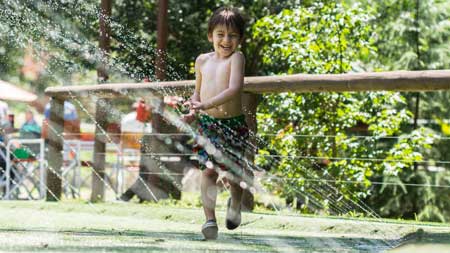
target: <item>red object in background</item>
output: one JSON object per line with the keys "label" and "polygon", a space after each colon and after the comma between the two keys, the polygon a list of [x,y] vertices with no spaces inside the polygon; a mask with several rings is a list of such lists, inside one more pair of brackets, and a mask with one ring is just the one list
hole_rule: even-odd
{"label": "red object in background", "polygon": [[145,101],[139,101],[138,103],[137,101],[136,112],[136,120],[140,121],[141,122],[146,122],[149,120],[150,116],[150,111],[149,107],[145,104]]}
{"label": "red object in background", "polygon": [[112,141],[117,144],[118,143],[120,143],[120,139],[121,129],[120,124],[116,123],[108,123],[106,127],[106,131],[110,137],[109,137],[111,141]]}

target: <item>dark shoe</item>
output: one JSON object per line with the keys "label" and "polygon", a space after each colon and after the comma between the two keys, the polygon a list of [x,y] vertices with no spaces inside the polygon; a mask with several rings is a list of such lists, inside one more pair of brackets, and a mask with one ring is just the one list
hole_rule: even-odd
{"label": "dark shoe", "polygon": [[120,200],[127,202],[133,198],[135,194],[133,190],[129,189],[127,191],[120,196]]}
{"label": "dark shoe", "polygon": [[241,207],[240,205],[238,210],[232,210],[231,207],[231,198],[229,198],[227,204],[226,223],[226,228],[230,230],[236,229],[241,223]]}
{"label": "dark shoe", "polygon": [[202,227],[202,233],[204,236],[205,240],[213,240],[217,239],[218,235],[218,228],[217,224],[215,220],[208,220]]}

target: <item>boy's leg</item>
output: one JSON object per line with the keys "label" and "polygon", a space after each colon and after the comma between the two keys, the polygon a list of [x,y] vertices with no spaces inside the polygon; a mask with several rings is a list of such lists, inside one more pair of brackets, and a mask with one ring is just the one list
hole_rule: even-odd
{"label": "boy's leg", "polygon": [[205,169],[202,171],[201,184],[201,194],[204,212],[205,214],[206,220],[216,220],[215,211],[216,202],[217,194],[217,189],[216,182],[218,177],[218,173],[213,169]]}
{"label": "boy's leg", "polygon": [[229,180],[231,197],[229,200],[226,217],[226,227],[231,230],[236,228],[240,225],[241,221],[241,204],[243,192],[243,190],[240,185],[242,179],[240,176],[234,175],[229,175],[228,182]]}
{"label": "boy's leg", "polygon": [[218,235],[218,228],[216,220],[215,211],[216,202],[217,194],[217,188],[216,183],[218,176],[217,172],[212,169],[206,169],[202,171],[201,186],[201,193],[204,211],[206,219],[205,223],[202,227],[202,233],[206,240],[215,240]]}
{"label": "boy's leg", "polygon": [[254,198],[253,194],[250,190],[251,187],[253,187],[254,175],[253,171],[248,168],[250,167],[246,166],[245,165],[243,176],[243,180],[246,184],[247,186],[248,187],[243,189],[242,195],[241,210],[245,212],[250,212],[253,210],[254,204]]}
{"label": "boy's leg", "polygon": [[240,183],[242,180],[242,178],[235,175],[233,175],[231,179],[230,181],[229,179],[231,197],[231,201],[230,206],[233,210],[237,210],[240,209],[242,196],[243,190],[240,185]]}

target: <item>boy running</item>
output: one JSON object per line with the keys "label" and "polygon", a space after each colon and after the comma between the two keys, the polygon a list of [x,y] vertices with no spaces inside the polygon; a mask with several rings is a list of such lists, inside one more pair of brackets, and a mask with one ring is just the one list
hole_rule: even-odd
{"label": "boy running", "polygon": [[216,183],[219,169],[227,171],[227,176],[230,186],[231,197],[228,201],[226,220],[226,228],[231,229],[237,228],[241,222],[241,203],[242,189],[239,184],[242,180],[244,165],[244,152],[249,133],[243,113],[241,97],[243,87],[245,58],[242,53],[236,50],[242,41],[244,30],[244,19],[236,8],[221,7],[214,12],[208,23],[208,39],[214,47],[214,51],[198,56],[195,63],[196,81],[195,90],[189,103],[191,111],[186,118],[190,118],[196,112],[200,112],[198,116],[199,122],[199,133],[209,141],[198,141],[196,150],[198,153],[200,169],[202,170],[201,187],[201,192],[203,207],[207,222],[202,226],[202,232],[206,240],[217,239],[218,229],[215,212],[217,193]]}

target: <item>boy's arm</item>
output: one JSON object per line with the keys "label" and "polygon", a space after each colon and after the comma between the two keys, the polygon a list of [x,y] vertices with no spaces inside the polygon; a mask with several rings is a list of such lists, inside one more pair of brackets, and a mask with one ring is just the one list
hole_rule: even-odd
{"label": "boy's arm", "polygon": [[200,68],[204,60],[204,56],[203,55],[199,55],[196,59],[195,64],[195,89],[193,94],[188,101],[184,104],[189,106],[190,108],[189,113],[184,115],[182,119],[184,121],[188,123],[192,122],[194,119],[195,111],[192,107],[193,102],[196,103],[200,103],[200,93],[202,78]]}
{"label": "boy's arm", "polygon": [[229,83],[229,87],[217,95],[201,103],[194,103],[193,109],[201,109],[206,110],[223,104],[229,101],[234,98],[241,93],[243,87],[245,59],[241,52],[233,54],[231,61],[231,67]]}
{"label": "boy's arm", "polygon": [[201,55],[197,57],[195,63],[195,89],[193,94],[191,97],[191,101],[200,101],[200,93],[202,78],[201,74],[200,67],[204,59],[203,59],[204,57],[205,56]]}

